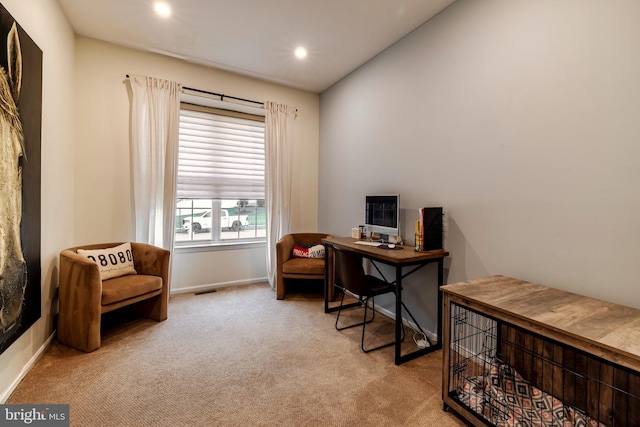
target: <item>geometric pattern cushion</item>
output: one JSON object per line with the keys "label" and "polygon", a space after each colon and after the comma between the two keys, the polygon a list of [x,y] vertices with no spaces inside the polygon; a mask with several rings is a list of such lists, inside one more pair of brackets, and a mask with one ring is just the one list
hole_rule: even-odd
{"label": "geometric pattern cushion", "polygon": [[458,392],[458,398],[463,404],[482,416],[496,426],[501,427],[525,427],[534,426],[549,427],[553,426],[562,427],[606,427],[605,425],[587,416],[579,410],[540,390],[529,383],[512,367],[493,361],[487,375],[471,377],[464,380],[463,386]]}

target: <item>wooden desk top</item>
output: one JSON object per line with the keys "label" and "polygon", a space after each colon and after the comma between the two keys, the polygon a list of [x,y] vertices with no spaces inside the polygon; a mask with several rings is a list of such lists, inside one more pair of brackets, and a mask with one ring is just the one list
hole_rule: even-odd
{"label": "wooden desk top", "polygon": [[504,276],[493,276],[485,278],[441,286],[443,293],[471,308],[522,327],[635,370],[640,372],[640,310]]}
{"label": "wooden desk top", "polygon": [[390,264],[399,265],[409,265],[422,263],[431,260],[435,260],[443,258],[450,254],[446,251],[442,250],[426,251],[415,251],[413,246],[405,245],[395,245],[403,247],[402,250],[383,249],[379,247],[354,244],[360,239],[354,239],[350,237],[329,237],[321,240],[322,243],[334,246],[346,247],[367,257],[371,257]]}

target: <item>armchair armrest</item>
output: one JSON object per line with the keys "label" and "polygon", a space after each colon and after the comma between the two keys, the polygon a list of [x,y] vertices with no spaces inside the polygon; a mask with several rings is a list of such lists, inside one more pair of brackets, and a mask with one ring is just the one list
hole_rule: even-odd
{"label": "armchair armrest", "polygon": [[276,271],[275,275],[276,283],[276,295],[279,300],[284,298],[284,280],[282,275],[283,273],[283,264],[292,257],[293,248],[295,244],[293,236],[289,234],[282,237],[276,244]]}
{"label": "armchair armrest", "polygon": [[131,242],[132,251],[134,260],[134,267],[139,275],[140,274],[158,276],[162,278],[163,282],[163,286],[168,286],[169,277],[170,251],[162,248],[143,243]]}
{"label": "armchair armrest", "polygon": [[[99,338],[101,306],[102,284],[99,268],[92,260],[78,254],[72,250],[65,250],[60,253],[59,309],[58,336],[61,341],[86,351],[100,347]],[[80,329],[84,331],[98,331],[98,340],[88,338],[88,344],[84,344],[87,339],[83,335],[90,337],[96,335],[89,332],[78,334]]]}
{"label": "armchair armrest", "polygon": [[278,269],[280,269],[282,264],[287,261],[292,257],[293,250],[295,243],[292,235],[286,235],[281,238],[276,244],[276,255],[277,259]]}
{"label": "armchair armrest", "polygon": [[100,304],[102,288],[102,284],[100,272],[96,263],[84,256],[78,254],[71,250],[65,250],[60,253],[60,282],[59,280],[60,294],[65,293],[67,297],[81,298],[89,303],[95,303]]}

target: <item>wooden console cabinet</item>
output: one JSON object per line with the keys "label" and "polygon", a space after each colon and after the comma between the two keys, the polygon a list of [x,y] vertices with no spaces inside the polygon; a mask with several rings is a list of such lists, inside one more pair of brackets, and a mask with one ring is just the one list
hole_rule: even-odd
{"label": "wooden console cabinet", "polygon": [[[593,424],[611,426],[640,426],[640,310],[555,289],[503,276],[493,276],[486,278],[442,286],[444,303],[443,320],[443,379],[442,396],[445,409],[453,409],[474,425],[512,425],[517,419],[552,418],[545,422],[526,425],[561,425],[565,417],[583,417]],[[540,409],[547,401],[554,407],[548,411]],[[532,400],[524,395],[533,395],[537,401],[532,405]],[[496,366],[504,366],[505,370],[498,371]]]}

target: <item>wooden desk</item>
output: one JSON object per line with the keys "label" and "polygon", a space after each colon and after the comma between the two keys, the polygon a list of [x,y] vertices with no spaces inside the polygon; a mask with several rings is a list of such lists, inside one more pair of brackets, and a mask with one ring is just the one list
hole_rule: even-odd
{"label": "wooden desk", "polygon": [[[334,262],[331,253],[331,248],[336,246],[352,250],[373,262],[377,262],[395,267],[395,279],[392,283],[396,283],[395,350],[395,364],[397,365],[442,348],[442,295],[440,288],[444,283],[443,265],[444,258],[450,254],[443,250],[416,252],[412,246],[402,245],[403,250],[395,250],[383,249],[373,246],[359,245],[354,242],[359,240],[348,237],[331,237],[322,239],[327,255],[327,263],[325,263],[325,313],[337,311],[338,307],[329,307],[328,291],[331,284],[328,276],[329,268],[329,262]],[[402,333],[402,279],[426,265],[437,261],[438,281],[438,294],[437,309],[438,315],[437,342],[426,348],[402,355],[401,351]],[[403,267],[414,267],[404,274]]]}

